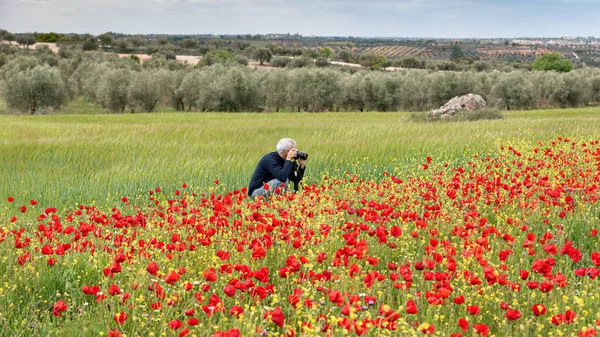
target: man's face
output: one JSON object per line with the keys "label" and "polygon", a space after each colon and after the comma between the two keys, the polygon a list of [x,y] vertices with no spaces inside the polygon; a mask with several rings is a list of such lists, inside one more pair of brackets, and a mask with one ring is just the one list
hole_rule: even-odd
{"label": "man's face", "polygon": [[291,149],[283,151],[282,155],[284,158],[287,157],[288,153],[293,150],[296,149],[296,145],[291,145],[293,146],[289,148]]}
{"label": "man's face", "polygon": [[294,149],[295,149],[295,145],[293,145],[290,147],[291,148],[283,152],[285,153],[283,153],[286,157],[288,153]]}

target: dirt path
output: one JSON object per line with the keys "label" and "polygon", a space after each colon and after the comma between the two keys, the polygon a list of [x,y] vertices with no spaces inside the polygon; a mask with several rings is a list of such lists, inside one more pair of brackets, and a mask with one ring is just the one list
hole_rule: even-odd
{"label": "dirt path", "polygon": [[[29,46],[29,49],[33,49],[34,50],[38,48],[38,47],[45,46],[49,47],[54,53],[58,52],[60,48],[58,47],[56,43],[36,43],[34,44]],[[23,49],[26,49],[26,47],[21,45],[18,45],[18,43],[14,41],[0,41],[0,43],[5,44],[9,44],[14,46],[18,46]]]}

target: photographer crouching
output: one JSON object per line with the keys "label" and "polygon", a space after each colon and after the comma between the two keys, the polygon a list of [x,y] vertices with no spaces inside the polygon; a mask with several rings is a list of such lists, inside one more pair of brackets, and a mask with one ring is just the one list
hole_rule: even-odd
{"label": "photographer crouching", "polygon": [[263,156],[259,162],[252,177],[249,185],[248,194],[253,199],[260,195],[265,196],[269,196],[278,188],[283,192],[289,190],[288,186],[290,182],[294,183],[293,189],[290,191],[294,192],[298,190],[299,184],[303,177],[308,154],[297,150],[295,141],[289,138],[284,138],[279,141],[276,148],[277,151],[269,153]]}

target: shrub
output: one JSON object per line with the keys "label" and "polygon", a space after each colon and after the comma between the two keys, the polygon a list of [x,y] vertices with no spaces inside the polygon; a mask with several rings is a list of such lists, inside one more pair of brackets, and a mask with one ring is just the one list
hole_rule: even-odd
{"label": "shrub", "polygon": [[10,74],[5,81],[4,94],[8,107],[33,114],[40,110],[50,107],[58,110],[65,101],[67,97],[67,90],[58,70],[45,65]]}

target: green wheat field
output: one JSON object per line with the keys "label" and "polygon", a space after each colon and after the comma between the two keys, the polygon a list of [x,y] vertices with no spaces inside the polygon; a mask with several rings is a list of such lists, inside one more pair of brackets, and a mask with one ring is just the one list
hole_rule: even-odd
{"label": "green wheat field", "polygon": [[321,114],[299,113],[260,114],[252,113],[163,113],[115,115],[111,114],[25,116],[0,115],[0,196],[10,195],[21,200],[35,199],[44,205],[69,206],[76,204],[109,204],[123,196],[137,197],[156,187],[173,190],[185,183],[201,191],[228,191],[245,187],[260,157],[273,149],[280,138],[290,137],[296,140],[298,148],[310,154],[306,183],[318,182],[326,175],[360,170],[376,177],[386,170],[416,167],[428,156],[439,159],[460,161],[475,154],[491,154],[505,140],[543,141],[553,139],[559,135],[592,139],[600,138],[600,107],[568,110],[546,110],[507,112],[502,120],[452,123],[420,123],[411,121],[409,113],[331,113]]}

